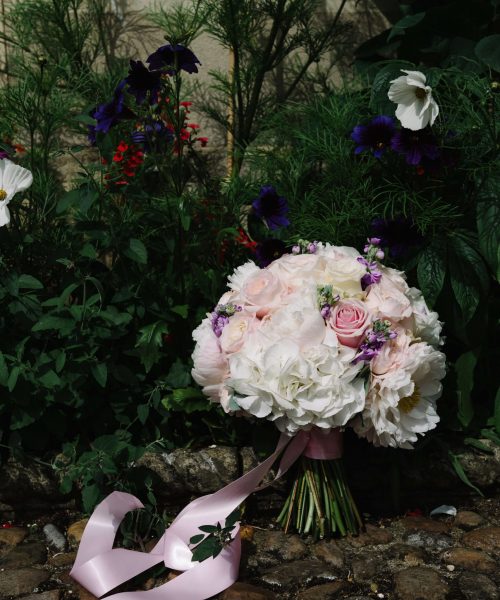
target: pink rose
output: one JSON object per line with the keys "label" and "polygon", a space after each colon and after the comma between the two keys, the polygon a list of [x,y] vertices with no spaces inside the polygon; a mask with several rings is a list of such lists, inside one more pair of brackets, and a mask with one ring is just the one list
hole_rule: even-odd
{"label": "pink rose", "polygon": [[283,304],[283,299],[287,293],[287,289],[279,277],[275,275],[268,269],[262,269],[251,275],[244,283],[241,289],[240,297],[245,305],[246,310],[256,313],[257,317],[261,318],[270,312],[273,308],[277,308]]}
{"label": "pink rose", "polygon": [[365,331],[371,322],[371,315],[363,303],[354,299],[337,302],[333,311],[329,319],[329,325],[336,334],[341,344],[353,348],[357,348],[360,344],[364,336]]}

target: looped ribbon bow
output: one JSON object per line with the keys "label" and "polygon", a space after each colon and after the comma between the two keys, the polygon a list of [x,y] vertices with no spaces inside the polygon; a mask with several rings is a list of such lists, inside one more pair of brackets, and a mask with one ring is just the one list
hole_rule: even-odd
{"label": "looped ribbon bow", "polygon": [[[182,510],[154,547],[149,553],[113,547],[115,536],[122,520],[129,511],[143,508],[143,504],[133,495],[115,491],[105,498],[96,508],[85,528],[70,576],[98,598],[126,581],[162,562],[167,568],[183,572],[175,578],[151,590],[116,593],[106,598],[116,600],[205,600],[223,591],[237,580],[241,553],[240,527],[238,523],[231,534],[233,539],[216,558],[209,558],[201,562],[192,562],[192,552],[189,546],[190,538],[198,533],[200,525],[223,523],[227,517],[254,491],[265,488],[283,475],[301,455],[316,459],[334,459],[342,456],[342,435],[339,429],[332,430],[326,435],[313,428],[310,432],[302,431],[292,438],[282,433],[275,450],[269,457],[249,472],[215,493],[203,496],[193,501]],[[283,453],[275,480],[258,487],[276,460]]]}

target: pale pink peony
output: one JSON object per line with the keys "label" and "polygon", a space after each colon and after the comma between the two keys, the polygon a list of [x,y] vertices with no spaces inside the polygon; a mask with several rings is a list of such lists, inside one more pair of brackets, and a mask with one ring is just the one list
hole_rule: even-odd
{"label": "pale pink peony", "polygon": [[329,325],[336,334],[340,343],[351,348],[357,348],[363,339],[365,331],[372,321],[371,313],[367,309],[363,302],[354,299],[337,302],[328,321]]}
{"label": "pale pink peony", "polygon": [[254,331],[259,323],[259,322],[254,313],[242,312],[241,313],[237,313],[229,318],[229,322],[224,326],[219,340],[222,351],[227,354],[233,353],[239,351],[243,345],[248,335]]}
{"label": "pale pink peony", "polygon": [[397,337],[388,341],[383,345],[378,354],[370,363],[372,373],[379,376],[398,368],[407,362],[410,344],[412,340],[403,327],[397,327],[393,329],[397,333]]}
{"label": "pale pink peony", "polygon": [[271,311],[271,310],[283,305],[288,290],[286,285],[282,282],[281,278],[275,275],[269,269],[262,269],[250,275],[242,285],[241,291],[238,299],[249,312],[254,312],[260,319]]}
{"label": "pale pink peony", "polygon": [[394,269],[380,266],[379,269],[382,275],[380,282],[370,285],[366,301],[366,305],[371,312],[379,318],[397,321],[410,317],[413,311],[410,301],[406,294],[409,288],[405,280],[400,272]]}
{"label": "pale pink peony", "polygon": [[218,339],[213,332],[211,323],[209,318],[205,318],[202,322],[193,332],[193,339],[197,342],[192,356],[194,365],[191,373],[193,378],[199,385],[203,387],[203,391],[213,402],[219,402],[223,387],[223,381],[229,376],[229,369],[227,360],[221,349]]}

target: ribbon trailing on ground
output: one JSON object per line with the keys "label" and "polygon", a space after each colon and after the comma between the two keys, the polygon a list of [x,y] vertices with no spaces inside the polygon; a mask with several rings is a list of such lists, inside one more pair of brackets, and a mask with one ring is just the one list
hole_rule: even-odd
{"label": "ribbon trailing on ground", "polygon": [[137,575],[162,562],[167,568],[183,572],[174,579],[152,590],[119,593],[106,597],[115,600],[205,600],[223,591],[237,580],[241,553],[241,543],[238,524],[232,532],[233,539],[216,558],[209,558],[201,562],[192,562],[192,552],[189,546],[190,538],[200,532],[198,526],[221,523],[254,491],[265,488],[272,482],[259,486],[279,456],[283,453],[275,480],[282,476],[301,455],[321,460],[340,458],[342,451],[342,434],[338,428],[326,435],[315,429],[308,432],[302,431],[292,438],[282,433],[275,450],[269,457],[249,472],[215,493],[198,498],[184,508],[149,553],[118,548],[113,549],[113,543],[120,524],[126,514],[132,510],[143,508],[143,504],[133,495],[121,492],[113,492],[98,505],[90,518],[83,534],[73,568],[69,575],[96,596],[100,597]]}

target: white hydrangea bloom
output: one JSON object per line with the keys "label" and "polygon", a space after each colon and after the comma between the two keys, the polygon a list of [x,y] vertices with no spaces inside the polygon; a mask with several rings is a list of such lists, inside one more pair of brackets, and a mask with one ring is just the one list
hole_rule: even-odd
{"label": "white hydrangea bloom", "polygon": [[439,114],[439,107],[432,96],[432,88],[426,84],[426,76],[422,73],[418,71],[402,70],[406,75],[401,76],[392,81],[388,92],[388,96],[390,100],[398,104],[396,112],[396,116],[404,127],[414,131],[423,129],[428,125],[432,125]]}

